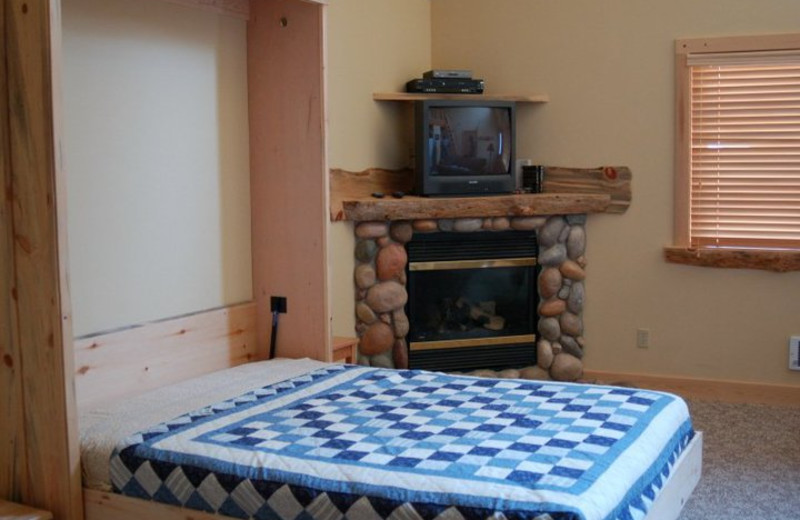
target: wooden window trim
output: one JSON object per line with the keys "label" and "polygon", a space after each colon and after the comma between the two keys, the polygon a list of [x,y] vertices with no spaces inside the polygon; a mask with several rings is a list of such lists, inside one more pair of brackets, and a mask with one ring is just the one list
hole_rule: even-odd
{"label": "wooden window trim", "polygon": [[800,271],[800,251],[779,250],[741,249],[696,249],[680,247],[664,247],[664,255],[667,262],[685,265],[722,268],[756,269],[777,272],[785,272]]}
{"label": "wooden window trim", "polygon": [[689,53],[715,53],[760,50],[764,51],[800,48],[800,34],[783,34],[779,35],[684,39],[675,40],[675,151],[673,245],[664,249],[665,260],[672,263],[696,266],[757,269],[783,272],[800,270],[800,250],[716,248],[690,248],[690,178],[689,159],[691,152],[691,74],[687,64]]}

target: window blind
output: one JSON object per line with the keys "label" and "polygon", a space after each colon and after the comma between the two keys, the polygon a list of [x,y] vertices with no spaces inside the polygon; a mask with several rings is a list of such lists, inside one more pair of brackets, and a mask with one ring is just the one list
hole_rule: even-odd
{"label": "window blind", "polygon": [[691,192],[690,239],[693,247],[713,247],[800,248],[800,51],[761,52],[690,55],[687,61],[691,70]]}

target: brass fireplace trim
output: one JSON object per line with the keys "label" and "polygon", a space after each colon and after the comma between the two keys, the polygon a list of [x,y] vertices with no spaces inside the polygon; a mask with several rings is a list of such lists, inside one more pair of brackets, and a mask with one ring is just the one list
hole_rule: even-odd
{"label": "brass fireplace trim", "polygon": [[537,257],[525,257],[523,258],[493,259],[467,260],[437,261],[417,262],[410,262],[408,267],[410,271],[428,271],[443,270],[466,269],[496,268],[509,267],[516,267],[535,266],[537,262]]}
{"label": "brass fireplace trim", "polygon": [[531,343],[535,343],[536,338],[535,334],[524,334],[526,335],[503,336],[484,338],[477,338],[435,341],[413,342],[408,343],[410,351],[419,351],[458,348],[464,348],[486,346]]}

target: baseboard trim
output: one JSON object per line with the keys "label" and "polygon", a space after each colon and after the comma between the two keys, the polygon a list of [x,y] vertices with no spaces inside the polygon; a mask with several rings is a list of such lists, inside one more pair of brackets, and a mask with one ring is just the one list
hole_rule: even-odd
{"label": "baseboard trim", "polygon": [[738,403],[755,403],[782,406],[800,407],[800,386],[779,385],[721,380],[713,380],[640,374],[593,371],[586,370],[583,378],[590,381],[595,380],[602,383],[615,384],[630,384],[640,387],[671,392],[689,399],[709,400]]}

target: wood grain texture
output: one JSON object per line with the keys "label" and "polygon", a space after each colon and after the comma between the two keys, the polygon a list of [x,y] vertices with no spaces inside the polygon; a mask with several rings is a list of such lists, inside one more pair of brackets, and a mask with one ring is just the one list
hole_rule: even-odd
{"label": "wood grain texture", "polygon": [[789,250],[754,250],[716,249],[693,249],[677,247],[665,247],[664,252],[665,260],[671,263],[704,267],[751,269],[764,270],[776,272],[787,272],[800,271],[800,252]]}
{"label": "wood grain texture", "polygon": [[12,203],[12,193],[9,132],[8,89],[6,63],[6,17],[7,7],[5,3],[0,8],[0,181],[2,188],[2,196],[0,200],[0,292],[0,386],[0,410],[4,411],[6,421],[0,428],[0,496],[18,500],[22,494],[22,486],[27,482],[19,477],[26,469],[26,448],[23,409],[22,369],[16,310],[11,296],[14,290],[14,249]]}
{"label": "wood grain texture", "polygon": [[624,213],[630,205],[632,196],[631,186],[632,174],[629,168],[622,166],[608,166],[596,168],[572,168],[547,166],[545,170],[542,193],[598,194],[608,194],[612,201],[604,211],[608,213]]}
{"label": "wood grain texture", "polygon": [[393,192],[401,191],[409,194],[413,188],[413,171],[407,169],[399,170],[391,170],[372,168],[359,172],[351,172],[339,169],[330,169],[330,215],[331,221],[339,221],[346,220],[343,203],[347,200],[369,199],[374,192],[381,192],[390,197]]}
{"label": "wood grain texture", "polygon": [[800,386],[778,385],[747,382],[715,380],[692,378],[649,375],[586,370],[583,377],[588,380],[596,380],[603,383],[612,384],[620,383],[631,384],[639,387],[670,392],[677,394],[684,398],[727,402],[734,403],[753,403],[800,407]]}
{"label": "wood grain texture", "polygon": [[464,218],[475,217],[495,217],[499,216],[518,217],[541,215],[590,213],[605,211],[610,203],[610,195],[586,194],[516,194],[480,197],[461,197],[433,198],[410,196],[399,199],[388,198],[376,199],[346,200],[342,203],[346,220],[361,221],[419,219]]}
{"label": "wood grain texture", "polygon": [[256,358],[256,305],[251,302],[146,324],[104,334],[76,339],[75,344],[76,367],[75,380],[79,409],[87,409],[106,404],[156,388],[248,362]]}
{"label": "wood grain texture", "polygon": [[26,438],[26,472],[15,476],[23,482],[21,501],[52,511],[59,520],[77,520],[83,517],[77,434],[77,422],[71,370],[72,344],[69,301],[66,280],[66,233],[59,235],[59,229],[65,230],[66,210],[62,204],[64,194],[57,191],[63,184],[60,156],[59,62],[61,38],[60,2],[56,0],[33,2],[22,0],[4,1],[5,16],[9,111],[11,183],[14,245],[15,299],[22,371],[24,426]]}
{"label": "wood grain texture", "polygon": [[51,513],[15,503],[0,500],[0,520],[52,520],[53,517]]}
{"label": "wood grain texture", "polygon": [[260,0],[251,4],[251,15],[248,25],[248,91],[250,134],[253,282],[253,294],[258,306],[258,325],[259,353],[266,358],[271,329],[270,296],[283,296],[287,298],[288,313],[280,315],[276,354],[285,357],[306,357],[326,361],[330,360],[330,321],[327,279],[327,228],[329,221],[328,177],[324,149],[323,50],[323,25],[324,7],[318,4],[293,0]]}

